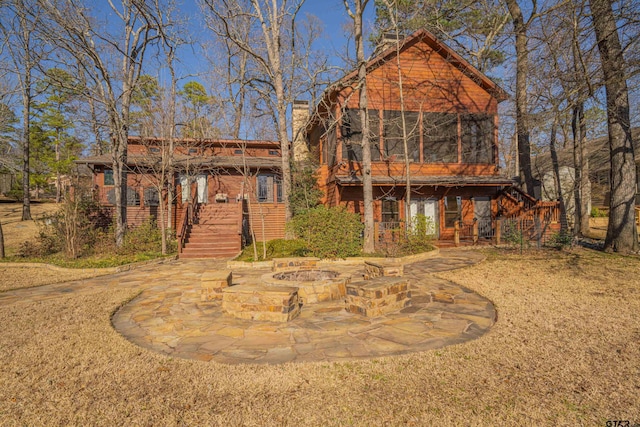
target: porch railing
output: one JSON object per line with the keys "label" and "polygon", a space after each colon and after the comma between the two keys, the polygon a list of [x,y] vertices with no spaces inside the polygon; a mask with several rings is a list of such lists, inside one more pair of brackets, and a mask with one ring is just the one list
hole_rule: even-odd
{"label": "porch railing", "polygon": [[401,239],[405,232],[405,221],[394,221],[390,222],[374,222],[374,233],[375,239],[377,243],[388,243],[397,242]]}
{"label": "porch railing", "polygon": [[193,192],[191,200],[186,203],[180,225],[179,225],[177,234],[178,242],[178,249],[179,253],[182,253],[184,248],[186,238],[189,226],[192,225],[197,214],[198,203],[197,202],[197,192]]}
{"label": "porch railing", "polygon": [[496,225],[495,221],[490,219],[475,219],[472,221],[456,221],[454,224],[454,244],[460,244],[460,242],[471,242],[476,243],[482,239],[487,240],[491,240],[495,239],[496,233],[495,234]]}

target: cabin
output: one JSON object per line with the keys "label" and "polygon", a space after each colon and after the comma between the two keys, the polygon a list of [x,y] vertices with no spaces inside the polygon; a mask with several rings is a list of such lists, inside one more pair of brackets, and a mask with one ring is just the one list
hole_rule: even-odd
{"label": "cabin", "polygon": [[[165,140],[134,137],[129,137],[127,164],[127,182],[126,197],[128,226],[135,227],[152,217],[160,223],[160,202],[167,206],[167,192],[158,185],[161,175],[171,174],[174,191],[169,217],[165,220],[176,231],[179,242],[179,250],[181,258],[230,257],[238,254],[242,246],[253,239],[261,241],[284,237],[284,206],[282,202],[282,160],[279,142],[212,139],[179,139],[171,149]],[[94,197],[107,211],[106,219],[112,217],[115,206],[115,191],[111,154],[82,158],[76,162],[89,166],[93,172],[92,189]],[[169,172],[169,152],[171,156],[172,172]]]}
{"label": "cabin", "polygon": [[[402,40],[387,37],[367,66],[367,115],[371,152],[375,231],[378,242],[387,239],[390,231],[404,228],[420,215],[428,217],[431,235],[442,242],[464,239],[494,239],[500,228],[496,220],[520,217],[527,211],[543,209],[535,199],[517,189],[513,180],[501,174],[498,147],[498,104],[508,96],[501,88],[427,31],[421,30]],[[318,162],[318,183],[324,194],[323,203],[329,206],[345,206],[349,211],[363,213],[362,168],[362,125],[359,114],[359,95],[357,71],[353,71],[328,88],[311,116],[306,129],[309,152]],[[548,205],[543,215],[548,220],[557,213]]]}
{"label": "cabin", "polygon": [[[421,215],[428,219],[428,232],[442,244],[498,242],[506,229],[532,230],[540,236],[540,224],[544,224],[544,232],[558,229],[557,202],[541,202],[524,193],[499,168],[497,105],[508,96],[502,89],[426,30],[421,30],[402,40],[386,39],[367,65],[368,110],[367,117],[370,132],[376,240],[380,243],[391,241]],[[126,196],[128,225],[135,226],[152,216],[159,221],[159,205],[169,197],[157,184],[169,153],[173,153],[172,180],[175,188],[168,221],[176,231],[179,242],[180,257],[224,257],[236,255],[244,244],[252,240],[263,241],[283,237],[285,212],[282,202],[282,161],[279,142],[208,139],[182,139],[170,148],[164,140],[129,137]],[[362,158],[362,126],[360,119],[357,75],[355,70],[330,86],[310,115],[307,101],[295,101],[291,111],[294,162],[310,157],[318,164],[317,179],[326,206],[344,206],[353,212],[363,213]],[[93,169],[93,194],[105,208],[114,210],[115,194],[111,155],[102,155],[79,160]]]}

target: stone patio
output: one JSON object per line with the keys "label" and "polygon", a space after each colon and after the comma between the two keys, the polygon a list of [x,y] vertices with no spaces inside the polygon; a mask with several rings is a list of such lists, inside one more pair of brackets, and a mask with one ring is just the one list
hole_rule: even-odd
{"label": "stone patio", "polygon": [[[463,342],[481,336],[493,325],[496,313],[490,301],[464,288],[434,277],[432,273],[471,265],[484,259],[478,252],[466,250],[445,250],[437,257],[405,266],[403,278],[408,280],[412,304],[398,311],[371,318],[346,312],[344,300],[305,304],[297,317],[285,323],[239,319],[224,313],[221,300],[201,302],[200,278],[204,273],[227,268],[224,262],[205,260],[179,261],[156,267],[153,273],[127,273],[137,277],[136,283],[144,290],[141,295],[126,305],[113,316],[113,325],[124,337],[143,347],[175,357],[230,363],[270,363],[335,361],[386,356],[429,350]],[[255,283],[271,269],[233,269],[233,286]],[[365,275],[364,266],[336,265],[331,268],[341,273],[349,273],[358,281]]]}

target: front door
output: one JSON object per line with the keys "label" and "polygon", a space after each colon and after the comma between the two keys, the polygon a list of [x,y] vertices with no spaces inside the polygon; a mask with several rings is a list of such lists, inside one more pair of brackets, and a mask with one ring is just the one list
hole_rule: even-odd
{"label": "front door", "polygon": [[197,188],[198,203],[208,203],[208,182],[207,184],[208,179],[206,174],[200,174],[196,176]]}
{"label": "front door", "polygon": [[188,177],[184,174],[180,174],[178,178],[179,183],[181,187],[181,189],[182,203],[186,203],[190,201],[190,186]]}
{"label": "front door", "polygon": [[417,215],[423,215],[426,219],[426,234],[437,238],[439,229],[438,216],[438,212],[437,208],[438,204],[436,199],[412,199],[410,205],[411,224],[415,225]]}
{"label": "front door", "polygon": [[491,201],[490,197],[474,197],[474,216],[478,223],[478,236],[487,238],[491,237],[492,233],[491,210]]}

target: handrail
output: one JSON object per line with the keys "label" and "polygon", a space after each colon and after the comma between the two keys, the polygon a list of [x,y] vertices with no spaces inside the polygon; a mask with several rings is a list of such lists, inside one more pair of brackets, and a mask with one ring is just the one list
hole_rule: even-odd
{"label": "handrail", "polygon": [[241,182],[239,197],[240,195],[240,199],[238,204],[239,206],[239,214],[238,216],[239,220],[237,225],[237,229],[238,235],[242,236],[243,234],[243,225],[244,203],[244,182],[245,181]]}
{"label": "handrail", "polygon": [[188,226],[193,224],[193,222],[196,206],[197,208],[197,192],[193,192],[196,193],[192,195],[191,200],[186,202],[186,209],[184,214],[179,228],[178,237],[179,237],[178,248],[179,253],[182,253],[184,248],[187,232]]}
{"label": "handrail", "polygon": [[177,236],[179,239],[178,245],[178,249],[179,253],[183,252],[184,245],[187,232],[188,223],[188,219],[191,215],[191,210],[192,208],[190,202],[186,202],[186,209],[183,215]]}

